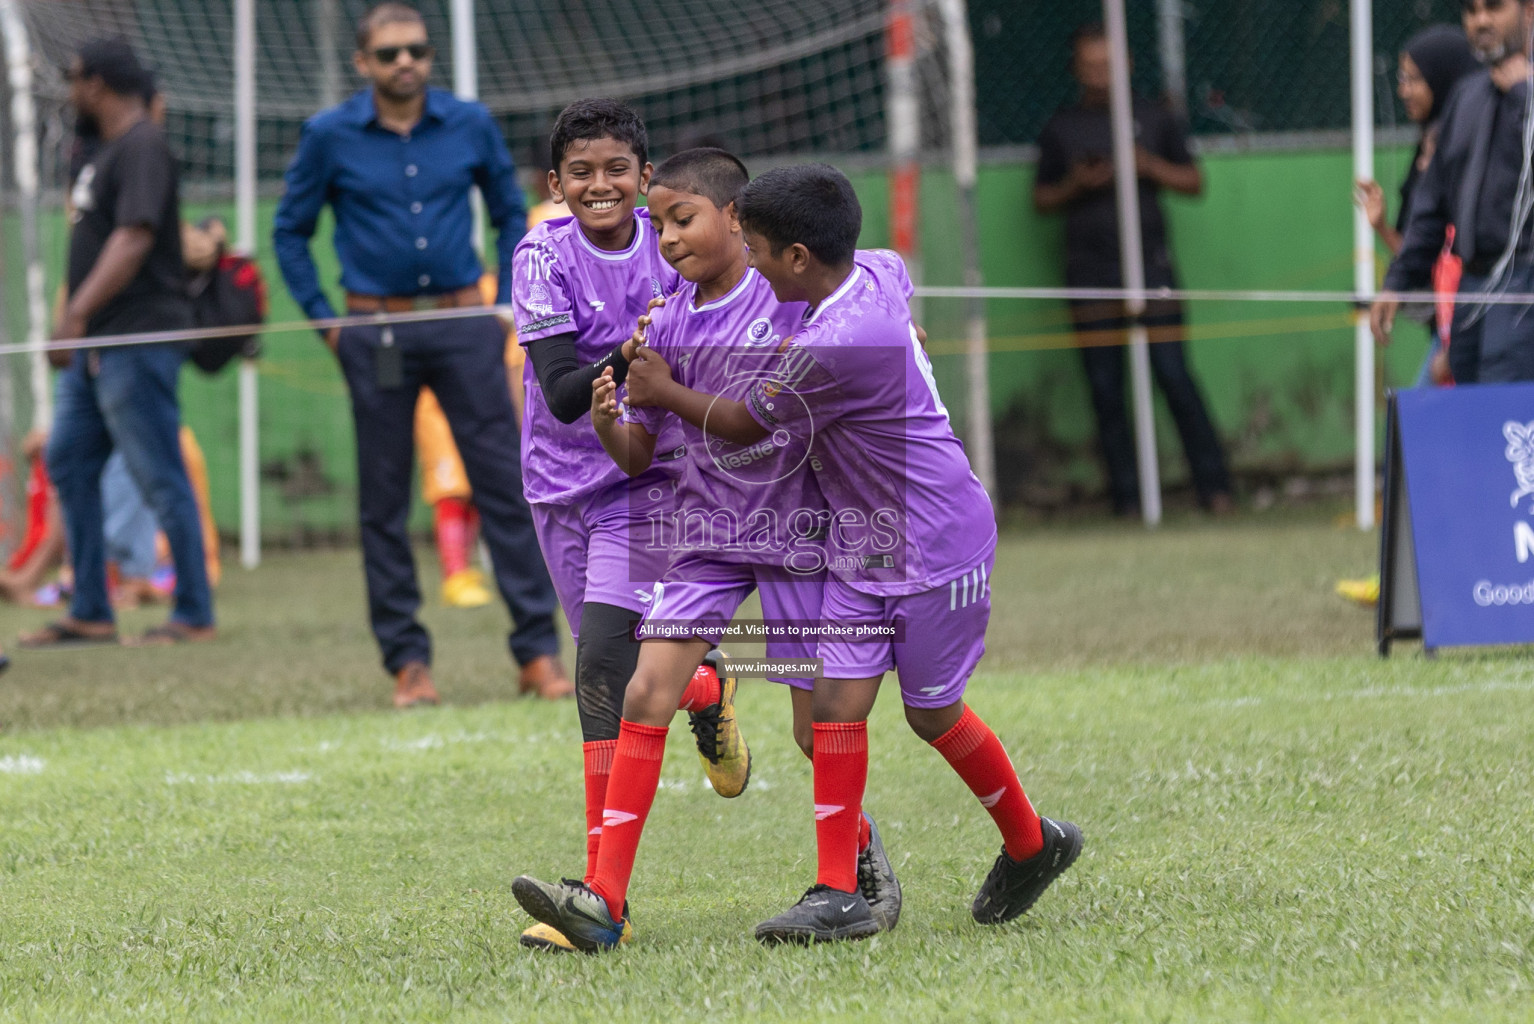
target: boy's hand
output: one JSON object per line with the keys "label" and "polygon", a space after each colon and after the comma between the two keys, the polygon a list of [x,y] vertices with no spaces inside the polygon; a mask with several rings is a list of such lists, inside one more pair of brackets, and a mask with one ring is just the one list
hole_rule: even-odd
{"label": "boy's hand", "polygon": [[657,405],[664,389],[673,382],[669,366],[653,349],[646,348],[630,364],[626,381],[628,405],[639,407]]}
{"label": "boy's hand", "polygon": [[630,339],[624,343],[622,351],[623,358],[631,362],[635,359],[638,351],[646,345],[646,330],[653,321],[652,313],[657,308],[665,305],[666,301],[665,296],[654,296],[647,305],[646,313],[639,317],[636,329]]}
{"label": "boy's hand", "polygon": [[593,381],[591,414],[594,426],[600,432],[617,423],[620,414],[620,410],[616,395],[617,387],[613,380],[613,372],[611,367],[606,367],[601,376]]}
{"label": "boy's hand", "polygon": [[645,329],[649,324],[649,318],[642,315],[639,319],[639,325],[631,337],[623,344],[621,352],[623,358],[632,364],[636,359],[638,353],[646,344]]}

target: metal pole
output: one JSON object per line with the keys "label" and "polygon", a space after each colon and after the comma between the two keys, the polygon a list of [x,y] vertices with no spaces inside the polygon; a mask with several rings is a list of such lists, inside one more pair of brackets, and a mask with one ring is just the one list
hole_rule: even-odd
{"label": "metal pole", "polygon": [[340,102],[344,89],[337,29],[339,19],[338,0],[317,0],[316,18],[317,24],[317,45],[321,69],[321,107],[328,108]]}
{"label": "metal pole", "polygon": [[[944,27],[949,69],[952,166],[957,190],[965,287],[983,287],[976,205],[978,138],[975,111],[974,57],[965,0],[938,0]],[[966,362],[968,390],[967,448],[975,473],[995,503],[996,495],[994,444],[990,405],[988,334],[984,299],[972,298],[967,303]]]}
{"label": "metal pole", "polygon": [[[474,0],[451,0],[450,17],[454,92],[460,99],[473,100],[478,99],[477,34],[474,12]],[[482,197],[476,186],[472,200],[474,245],[484,260],[486,216]]]}
{"label": "metal pole", "polygon": [[41,253],[39,215],[39,161],[32,68],[33,55],[26,27],[14,0],[0,0],[0,31],[4,36],[5,56],[11,96],[11,113],[14,145],[13,160],[20,208],[28,318],[27,341],[30,351],[30,386],[33,402],[33,427],[47,431],[52,425],[52,390],[45,350],[48,320],[45,275]]}
{"label": "metal pole", "polygon": [[[246,254],[254,253],[256,234],[256,112],[255,69],[255,0],[235,0],[235,79],[236,249]],[[257,368],[253,358],[241,361],[239,373],[239,454],[241,564],[248,569],[259,566],[261,555],[259,484],[259,409]]]}
{"label": "metal pole", "polygon": [[1159,31],[1158,36],[1163,85],[1167,101],[1180,117],[1186,118],[1188,111],[1188,96],[1184,25],[1184,0],[1157,0]]}
{"label": "metal pole", "polygon": [[[1355,489],[1357,526],[1364,531],[1375,526],[1375,349],[1367,317],[1361,314],[1355,329]],[[1351,0],[1351,67],[1354,179],[1374,180],[1373,34],[1371,0]],[[1375,290],[1375,248],[1373,232],[1362,209],[1354,208],[1354,254],[1355,290],[1362,296],[1372,298]]]}
{"label": "metal pole", "polygon": [[[886,27],[886,43],[887,121],[891,163],[890,190],[891,245],[905,261],[913,283],[920,287],[922,281],[922,262],[919,250],[918,221],[920,180],[919,152],[921,141],[916,62],[916,34],[911,0],[889,0]],[[919,300],[913,300],[913,315],[918,322],[923,318]]]}
{"label": "metal pole", "polygon": [[1134,323],[1130,330],[1130,354],[1137,454],[1143,518],[1147,526],[1157,526],[1163,517],[1150,380],[1147,331],[1139,319],[1145,310],[1143,249],[1137,177],[1135,163],[1126,20],[1123,0],[1102,0],[1112,66],[1111,110],[1122,271],[1125,288],[1132,294],[1127,304]]}

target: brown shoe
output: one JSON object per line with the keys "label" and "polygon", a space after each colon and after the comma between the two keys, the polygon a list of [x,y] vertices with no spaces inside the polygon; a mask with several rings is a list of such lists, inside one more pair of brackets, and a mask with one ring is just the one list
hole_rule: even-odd
{"label": "brown shoe", "polygon": [[534,659],[521,667],[518,686],[519,695],[536,694],[545,700],[557,700],[573,696],[575,689],[558,660],[549,654]]}
{"label": "brown shoe", "polygon": [[434,686],[429,667],[423,662],[409,662],[395,674],[396,684],[394,703],[396,708],[405,709],[417,706],[440,704],[440,698]]}

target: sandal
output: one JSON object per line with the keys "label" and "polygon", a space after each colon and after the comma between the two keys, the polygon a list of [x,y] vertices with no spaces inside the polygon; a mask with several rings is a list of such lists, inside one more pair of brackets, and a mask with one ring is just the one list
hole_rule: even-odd
{"label": "sandal", "polygon": [[210,641],[216,638],[216,630],[214,626],[198,627],[175,621],[167,621],[126,642],[126,646],[137,647],[166,646]]}
{"label": "sandal", "polygon": [[48,624],[37,631],[19,636],[18,647],[30,649],[58,649],[102,645],[114,645],[120,643],[116,629],[106,633],[93,633],[82,630],[66,620],[59,620]]}

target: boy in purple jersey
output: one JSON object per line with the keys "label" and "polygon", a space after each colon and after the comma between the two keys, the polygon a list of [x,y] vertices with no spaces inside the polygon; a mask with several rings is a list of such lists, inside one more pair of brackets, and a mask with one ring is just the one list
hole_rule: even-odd
{"label": "boy in purple jersey", "polygon": [[[644,546],[650,519],[670,512],[682,453],[680,429],[665,433],[655,468],[631,479],[613,464],[588,421],[593,381],[604,373],[622,379],[628,367],[621,348],[651,300],[676,289],[678,276],[659,256],[646,212],[634,210],[650,179],[645,126],[631,108],[612,100],[592,99],[574,102],[558,116],[551,137],[550,190],[574,215],[546,220],[527,233],[515,250],[512,267],[514,312],[520,342],[527,349],[525,422],[522,433],[523,481],[539,541],[577,646],[576,696],[583,737],[587,832],[587,879],[592,876],[627,683],[637,663],[639,646],[632,632],[666,563],[665,553]],[[734,680],[721,680],[711,665],[696,671],[680,703],[689,713],[703,763],[714,789],[723,796],[738,796],[749,778],[749,752],[733,719]],[[546,949],[570,949],[563,936],[541,925],[524,932],[522,944]]]}
{"label": "boy in purple jersey", "polygon": [[867,780],[867,719],[885,671],[897,669],[908,724],[941,753],[990,812],[1005,843],[971,908],[979,923],[1007,922],[1025,911],[1078,856],[1083,840],[1075,825],[1040,818],[1029,804],[1001,742],[961,699],[968,679],[982,654],[997,531],[991,506],[952,430],[909,315],[910,280],[895,253],[855,251],[862,213],[847,178],[831,167],[814,165],[776,169],[755,180],[741,193],[740,217],[752,264],[783,302],[805,301],[811,309],[771,376],[754,385],[744,400],[668,391],[667,405],[691,423],[707,418],[709,435],[748,446],[770,435],[810,442],[818,481],[832,511],[823,617],[828,626],[889,638],[880,644],[852,643],[830,634],[818,646],[825,666],[814,693],[815,814],[819,863],[817,882],[793,908],[757,927],[757,937],[766,943],[822,941],[870,935],[878,929],[855,883],[856,820]]}
{"label": "boy in purple jersey", "polygon": [[[753,445],[731,444],[688,422],[683,433],[687,454],[673,514],[656,520],[650,541],[672,555],[644,620],[639,662],[627,692],[594,879],[553,885],[522,876],[512,888],[525,909],[588,951],[616,945],[637,845],[657,788],[668,725],[685,682],[753,589],[760,593],[769,657],[808,660],[816,655],[816,637],[788,632],[818,626],[821,618],[826,507],[811,471],[807,446],[768,437]],[[748,267],[733,199],[749,178],[740,160],[716,148],[687,150],[665,162],[653,177],[648,204],[663,256],[687,279],[680,292],[639,323],[647,333],[644,348],[628,345],[627,406],[620,415],[616,384],[607,373],[595,383],[591,417],[616,465],[637,478],[649,472],[658,441],[677,419],[656,403],[670,386],[742,398],[777,360],[779,348],[807,311],[803,302],[779,303],[766,280]],[[863,887],[880,928],[894,928],[900,909],[900,889],[870,820],[854,814],[854,882]],[[813,758],[811,678],[780,678],[791,687],[796,741]]]}

